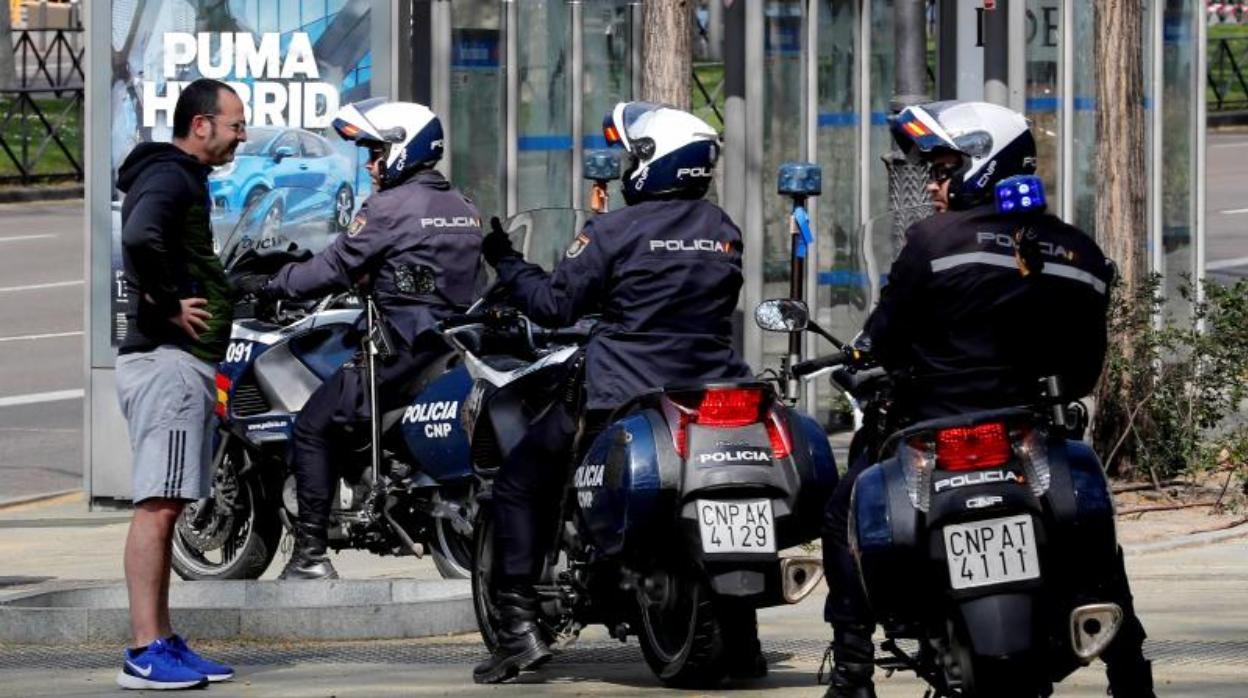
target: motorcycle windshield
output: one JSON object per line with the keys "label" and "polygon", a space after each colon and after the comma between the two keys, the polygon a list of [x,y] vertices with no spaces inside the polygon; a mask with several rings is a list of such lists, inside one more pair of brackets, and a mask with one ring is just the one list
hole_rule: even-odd
{"label": "motorcycle windshield", "polygon": [[522,254],[525,260],[537,265],[547,272],[552,271],[559,261],[577,252],[578,236],[593,215],[591,211],[568,208],[544,208],[521,212],[505,220],[502,226],[511,239],[513,247]]}
{"label": "motorcycle windshield", "polygon": [[298,187],[279,187],[254,200],[241,214],[238,222],[223,242],[218,245],[218,255],[227,273],[243,260],[278,253],[294,253],[305,249],[315,254],[326,246],[339,234],[338,213],[333,196],[321,190]]}

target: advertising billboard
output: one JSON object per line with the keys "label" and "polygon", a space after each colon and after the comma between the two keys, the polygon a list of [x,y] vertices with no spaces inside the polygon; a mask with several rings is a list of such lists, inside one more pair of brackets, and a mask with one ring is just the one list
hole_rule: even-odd
{"label": "advertising billboard", "polygon": [[340,140],[329,125],[340,105],[373,97],[396,95],[397,4],[390,0],[95,0],[82,4],[87,41],[84,136],[86,156],[87,328],[84,474],[93,507],[128,500],[130,493],[130,455],[113,379],[116,348],[125,331],[125,288],[121,282],[120,213],[123,194],[117,190],[117,169],[139,142],[172,140],[172,117],[179,92],[193,80],[206,76],[226,82],[236,90],[245,104],[248,136],[232,163],[216,169],[210,176],[213,233],[218,244],[224,243],[250,205],[254,210],[245,220],[277,221],[283,235],[307,249],[317,250],[343,229],[371,191],[361,151]]}
{"label": "advertising billboard", "polygon": [[[125,334],[125,289],[121,279],[120,216],[122,194],[116,190],[117,170],[133,147],[143,141],[171,141],[173,112],[181,89],[202,76],[220,80],[232,86],[245,104],[248,140],[238,147],[234,161],[213,171],[209,178],[214,238],[223,241],[248,208],[262,203],[268,193],[284,189],[304,193],[304,215],[322,215],[331,231],[344,230],[362,201],[371,193],[371,183],[361,167],[364,153],[338,137],[329,124],[340,105],[373,97],[372,0],[178,0],[155,2],[114,1],[111,22],[113,60],[110,91],[111,271],[110,342],[114,347]],[[323,235],[319,240],[295,241],[315,250],[328,241]],[[268,202],[290,197],[267,197]]]}

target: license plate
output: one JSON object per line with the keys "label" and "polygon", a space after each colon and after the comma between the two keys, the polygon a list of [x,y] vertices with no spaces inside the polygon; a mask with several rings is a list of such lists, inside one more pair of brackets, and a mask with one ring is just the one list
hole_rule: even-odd
{"label": "license plate", "polygon": [[1020,515],[946,526],[943,530],[951,586],[956,590],[1037,578],[1040,574],[1032,518],[1026,515]]}
{"label": "license plate", "polygon": [[775,553],[776,547],[771,501],[766,499],[725,501],[696,500],[696,509],[701,535],[703,551],[707,553]]}

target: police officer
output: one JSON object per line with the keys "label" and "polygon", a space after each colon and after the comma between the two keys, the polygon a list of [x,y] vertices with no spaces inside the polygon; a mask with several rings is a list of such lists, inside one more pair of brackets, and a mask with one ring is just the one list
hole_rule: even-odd
{"label": "police officer", "polygon": [[[611,145],[623,148],[629,161],[623,176],[624,208],[598,215],[579,233],[556,268],[549,274],[520,257],[495,219],[482,251],[519,309],[540,324],[560,328],[592,313],[602,316],[585,349],[586,400],[581,445],[585,448],[605,425],[610,411],[647,390],[673,383],[746,377],[750,373],[733,348],[731,319],[742,283],[740,230],[718,206],[704,200],[718,156],[718,135],[710,125],[686,112],[654,103],[619,103],[604,120],[604,134]],[[502,466],[494,485],[495,600],[500,614],[499,645],[492,656],[473,670],[478,683],[500,682],[543,663],[551,654],[535,627],[535,587],[546,552],[539,543],[549,537],[536,512],[555,508],[561,488],[581,408],[563,402],[540,417]],[[754,637],[747,663],[757,673],[766,671]]]}
{"label": "police officer", "polygon": [[[377,362],[378,399],[382,409],[391,409],[406,397],[404,387],[432,360],[449,350],[432,328],[442,319],[471,302],[477,290],[482,235],[478,210],[432,166],[443,156],[443,131],[438,117],[425,106],[377,98],[345,106],[336,115],[332,125],[343,138],[369,150],[368,168],[376,193],[364,203],[346,231],[322,252],[305,262],[288,264],[258,289],[267,297],[313,298],[366,283],[397,346],[391,359]],[[326,555],[328,524],[336,482],[332,436],[336,426],[367,420],[367,378],[360,359],[341,368],[313,393],[296,419],[294,431],[294,464],[299,512],[294,553],[279,578],[288,579],[337,578],[337,574]]]}
{"label": "police officer", "polygon": [[[1005,177],[1036,172],[1036,146],[1024,117],[1008,109],[987,103],[939,102],[906,108],[893,121],[894,137],[903,151],[930,164],[927,190],[937,214],[911,225],[878,304],[868,319],[858,343],[897,378],[894,411],[903,423],[974,411],[1036,403],[1040,378],[1058,375],[1069,399],[1090,394],[1101,372],[1107,345],[1107,311],[1114,268],[1089,235],[1049,214],[1010,215],[996,212],[995,185]],[[871,639],[875,624],[853,563],[847,539],[847,516],[853,483],[876,455],[862,454],[839,483],[827,509],[823,546],[830,590],[824,616],[833,626],[834,669],[827,697],[874,698],[872,675],[874,650]],[[1118,698],[1152,697],[1151,667],[1142,654],[1143,628],[1135,614],[1119,552],[1114,593],[1127,616],[1121,631],[1103,656],[1113,693]]]}

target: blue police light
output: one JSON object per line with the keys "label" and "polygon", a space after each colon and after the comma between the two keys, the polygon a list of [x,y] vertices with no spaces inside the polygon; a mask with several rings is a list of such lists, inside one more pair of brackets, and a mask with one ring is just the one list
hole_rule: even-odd
{"label": "blue police light", "polygon": [[998,213],[1026,213],[1043,211],[1046,207],[1047,203],[1042,180],[1034,175],[1019,175],[1000,180],[995,189]]}
{"label": "blue police light", "polygon": [[778,175],[778,194],[792,196],[818,196],[821,192],[821,168],[813,163],[799,162],[786,162],[781,165]]}
{"label": "blue police light", "polygon": [[621,175],[621,164],[615,151],[609,150],[591,150],[585,154],[583,164],[583,177],[588,180],[601,181],[608,181],[619,179]]}

